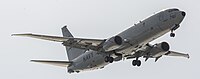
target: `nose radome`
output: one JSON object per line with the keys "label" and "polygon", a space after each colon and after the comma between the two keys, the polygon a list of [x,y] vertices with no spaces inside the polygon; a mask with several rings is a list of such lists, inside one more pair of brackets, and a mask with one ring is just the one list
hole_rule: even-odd
{"label": "nose radome", "polygon": [[184,16],[187,14],[184,12],[181,13],[183,17]]}

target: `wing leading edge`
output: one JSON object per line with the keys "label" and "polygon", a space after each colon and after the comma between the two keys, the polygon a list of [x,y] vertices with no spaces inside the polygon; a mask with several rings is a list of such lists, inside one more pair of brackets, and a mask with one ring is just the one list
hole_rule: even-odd
{"label": "wing leading edge", "polygon": [[72,47],[83,49],[88,49],[97,50],[98,46],[103,42],[106,40],[102,39],[91,39],[81,38],[65,37],[54,36],[44,35],[34,34],[30,33],[27,33],[23,34],[13,34],[10,36],[18,36],[29,37],[39,39],[51,41],[58,42],[63,42],[63,45],[67,46]]}

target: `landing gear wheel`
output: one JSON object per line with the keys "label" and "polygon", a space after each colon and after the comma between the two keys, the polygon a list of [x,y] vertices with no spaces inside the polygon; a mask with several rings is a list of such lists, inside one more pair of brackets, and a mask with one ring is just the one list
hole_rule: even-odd
{"label": "landing gear wheel", "polygon": [[170,37],[175,37],[175,33],[170,33]]}
{"label": "landing gear wheel", "polygon": [[138,59],[136,63],[138,64],[136,64],[138,67],[141,66],[141,61],[139,60]]}
{"label": "landing gear wheel", "polygon": [[137,67],[141,66],[141,61],[139,60],[133,60],[132,63],[133,66],[139,66]]}
{"label": "landing gear wheel", "polygon": [[113,63],[114,59],[113,57],[109,57],[109,63]]}
{"label": "landing gear wheel", "polygon": [[76,73],[79,73],[81,71],[76,71]]}
{"label": "landing gear wheel", "polygon": [[68,73],[72,74],[70,73],[74,73],[74,71],[70,69],[69,68]]}
{"label": "landing gear wheel", "polygon": [[107,55],[105,58],[105,62],[109,62],[109,57]]}
{"label": "landing gear wheel", "polygon": [[106,56],[105,58],[105,62],[107,62],[111,63],[115,60],[114,59],[113,57]]}
{"label": "landing gear wheel", "polygon": [[136,60],[133,60],[132,63],[133,66],[136,66]]}

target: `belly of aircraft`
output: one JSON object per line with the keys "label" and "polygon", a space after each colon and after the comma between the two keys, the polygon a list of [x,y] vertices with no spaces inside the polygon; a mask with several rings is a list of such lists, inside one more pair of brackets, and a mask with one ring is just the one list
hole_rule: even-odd
{"label": "belly of aircraft", "polygon": [[[170,27],[172,26],[164,25],[159,26],[157,25],[158,24],[146,27],[142,30],[141,30],[142,32],[137,33],[133,31],[132,34],[134,35],[129,39],[133,39],[130,41],[135,41],[130,43],[132,44],[124,44],[126,45],[122,47],[125,47],[123,48],[116,53],[129,54],[135,53],[133,52],[139,49],[148,43],[156,39],[161,36],[170,31],[170,30],[169,28],[167,29],[161,29],[160,27]],[[139,28],[134,28],[137,29]],[[125,36],[124,38],[126,38]]]}

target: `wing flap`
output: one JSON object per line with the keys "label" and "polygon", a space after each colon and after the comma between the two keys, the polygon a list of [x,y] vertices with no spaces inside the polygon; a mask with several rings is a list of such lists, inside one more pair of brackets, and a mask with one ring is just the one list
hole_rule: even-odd
{"label": "wing flap", "polygon": [[176,56],[181,57],[190,58],[189,54],[186,54],[173,51],[169,51],[164,55],[171,56]]}
{"label": "wing flap", "polygon": [[31,62],[35,62],[40,63],[52,65],[62,67],[67,67],[73,63],[69,61],[59,61],[45,60],[31,60]]}

